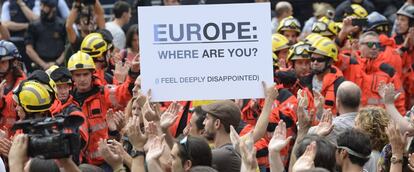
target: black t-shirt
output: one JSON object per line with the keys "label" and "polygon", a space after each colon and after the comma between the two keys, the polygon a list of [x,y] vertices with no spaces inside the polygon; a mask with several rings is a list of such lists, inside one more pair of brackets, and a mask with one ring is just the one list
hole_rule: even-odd
{"label": "black t-shirt", "polygon": [[53,22],[43,22],[39,20],[29,24],[29,26],[25,38],[25,44],[31,44],[36,52],[43,61],[49,62],[54,61],[64,52],[67,35],[66,32],[64,20],[56,16],[56,20]]}

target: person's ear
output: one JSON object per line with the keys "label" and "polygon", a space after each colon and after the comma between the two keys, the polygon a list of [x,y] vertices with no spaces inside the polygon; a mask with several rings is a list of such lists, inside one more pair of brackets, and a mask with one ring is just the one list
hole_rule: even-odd
{"label": "person's ear", "polygon": [[184,165],[184,171],[190,171],[191,167],[192,167],[192,163],[191,160],[186,160],[185,164]]}
{"label": "person's ear", "polygon": [[341,148],[340,155],[341,159],[346,159],[348,156],[348,154],[346,150],[342,149]]}
{"label": "person's ear", "polygon": [[217,130],[219,128],[221,123],[220,119],[216,119],[214,122],[214,125]]}
{"label": "person's ear", "polygon": [[205,131],[204,129],[200,129],[199,131],[198,129],[198,134],[201,135],[203,135]]}

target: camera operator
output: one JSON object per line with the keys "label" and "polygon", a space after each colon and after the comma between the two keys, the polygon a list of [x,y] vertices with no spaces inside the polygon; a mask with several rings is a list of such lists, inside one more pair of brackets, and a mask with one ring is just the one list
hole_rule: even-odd
{"label": "camera operator", "polygon": [[[29,158],[27,154],[29,141],[29,137],[25,134],[19,134],[14,138],[9,154],[9,162],[10,172],[22,172],[24,171],[24,167]],[[64,158],[58,160],[59,164],[63,168],[65,172],[80,172],[80,170],[76,165],[71,159],[72,158]],[[51,169],[44,169],[44,171],[48,171]]]}

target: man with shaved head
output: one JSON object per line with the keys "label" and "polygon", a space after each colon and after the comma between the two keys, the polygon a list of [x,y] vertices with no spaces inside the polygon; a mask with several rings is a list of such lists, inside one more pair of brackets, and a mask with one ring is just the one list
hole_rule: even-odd
{"label": "man with shaved head", "polygon": [[[344,131],[347,129],[354,128],[355,124],[354,122],[360,105],[361,94],[361,90],[358,85],[352,82],[348,81],[343,81],[338,88],[336,95],[336,109],[338,110],[339,116],[335,117],[333,120],[334,129],[326,138],[330,141],[336,145],[336,139],[340,132]],[[316,127],[311,127],[308,133],[312,133],[312,134],[316,133]]]}

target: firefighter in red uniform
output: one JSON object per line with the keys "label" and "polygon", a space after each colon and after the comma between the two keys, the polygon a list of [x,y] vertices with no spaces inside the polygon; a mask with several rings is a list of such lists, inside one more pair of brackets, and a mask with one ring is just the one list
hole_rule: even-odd
{"label": "firefighter in red uniform", "polygon": [[311,68],[312,74],[308,75],[310,76],[302,77],[301,80],[302,84],[306,85],[310,90],[316,91],[321,93],[325,100],[324,105],[324,109],[330,108],[335,115],[336,113],[336,91],[340,84],[345,80],[342,73],[338,68],[333,65],[334,61],[337,61],[338,50],[334,42],[328,38],[322,37],[313,43],[309,49],[311,53],[310,62],[311,60]]}
{"label": "firefighter in red uniform", "polygon": [[299,21],[295,18],[291,16],[284,18],[282,21],[281,20],[277,29],[277,32],[283,35],[289,40],[289,44],[292,45],[297,43],[298,42],[298,38],[301,32],[301,26]]}
{"label": "firefighter in red uniform", "polygon": [[[274,103],[272,111],[269,117],[269,122],[266,130],[268,134],[267,134],[262,138],[255,143],[257,151],[256,158],[257,156],[259,166],[269,168],[268,154],[267,147],[270,140],[269,133],[273,133],[280,119],[286,121],[286,126],[288,129],[288,135],[290,136],[294,135],[295,130],[294,129],[296,125],[295,124],[297,120],[296,113],[294,110],[297,106],[297,99],[288,89],[279,87],[279,94],[276,99]],[[253,130],[260,115],[262,109],[264,105],[264,100],[258,100],[258,102],[252,100],[242,109],[242,120],[248,124],[241,130],[240,135],[242,136]],[[288,152],[289,148],[287,148],[282,152],[283,160],[287,160],[288,156]],[[256,105],[258,107],[252,107]]]}
{"label": "firefighter in red uniform", "polygon": [[[362,66],[365,77],[362,86],[360,86],[362,91],[364,92],[364,96],[362,98],[361,105],[384,105],[378,92],[378,88],[381,83],[393,83],[396,89],[402,91],[402,86],[399,79],[396,78],[395,69],[390,65],[386,63],[381,59],[379,59],[379,55],[381,46],[379,40],[379,36],[377,33],[370,31],[364,33],[360,36],[359,45],[359,51],[354,54],[357,56],[358,61]],[[397,108],[401,114],[405,114],[405,96],[401,94],[395,103]]]}
{"label": "firefighter in red uniform", "polygon": [[414,5],[410,4],[406,4],[400,8],[397,12],[396,29],[395,27],[396,35],[393,36],[398,47],[397,51],[398,50],[402,58],[402,62],[403,66],[402,72],[403,74],[402,79],[406,93],[406,108],[411,108],[414,104],[414,90],[410,88],[414,88],[414,83],[409,81],[410,78],[414,78],[413,74],[410,70],[414,63],[414,9]]}
{"label": "firefighter in red uniform", "polygon": [[72,75],[72,79],[74,82],[73,98],[81,107],[82,111],[86,117],[86,121],[88,126],[89,139],[86,150],[85,155],[86,162],[95,165],[102,165],[104,161],[102,157],[100,157],[97,150],[99,139],[107,139],[109,135],[118,135],[118,131],[109,131],[106,121],[106,113],[109,108],[119,107],[125,107],[128,102],[131,98],[132,93],[132,89],[134,86],[134,82],[137,77],[139,68],[138,64],[131,66],[128,77],[124,83],[118,86],[113,86],[103,85],[97,78],[92,75],[95,70],[95,64],[91,56],[80,51],[71,56],[68,62],[68,68]]}
{"label": "firefighter in red uniform", "polygon": [[369,31],[373,31],[379,34],[379,40],[381,44],[381,51],[378,58],[382,60],[383,62],[388,64],[392,66],[396,71],[396,79],[402,79],[402,61],[401,57],[396,48],[397,48],[395,41],[395,40],[389,37],[390,30],[389,27],[389,23],[386,17],[376,12],[372,12],[371,14],[367,16],[368,22],[368,26],[366,30]]}
{"label": "firefighter in red uniform", "polygon": [[[82,139],[81,142],[81,147],[82,149],[86,148],[86,145],[88,141],[88,130],[85,116],[81,110],[78,103],[74,101],[73,96],[69,93],[72,89],[72,76],[70,72],[67,68],[63,67],[59,67],[50,72],[50,78],[55,82],[56,86],[56,98],[57,96],[56,102],[58,102],[52,109],[52,113],[54,116],[59,115],[65,115],[63,116],[72,115],[83,117],[84,121],[79,130],[80,135]],[[75,162],[80,162],[82,159],[75,159]]]}
{"label": "firefighter in red uniform", "polygon": [[111,55],[111,51],[112,46],[111,42],[107,42],[110,40],[105,40],[104,36],[100,33],[89,33],[83,40],[81,46],[81,51],[88,54],[92,57],[93,57],[94,63],[95,61],[96,69],[94,75],[101,80],[101,81],[103,85],[112,84],[118,84],[118,81],[113,77],[111,73],[107,72],[107,70],[109,67],[109,56]]}
{"label": "firefighter in red uniform", "polygon": [[26,78],[24,73],[20,69],[18,66],[18,61],[21,57],[17,49],[14,44],[8,41],[0,40],[0,83],[1,81],[0,88],[0,110],[1,114],[0,121],[0,125],[1,129],[5,131],[10,136],[14,135],[10,130],[14,123],[17,119],[17,114],[15,110],[16,104],[13,100],[13,95],[12,90],[17,87],[20,83],[22,81]]}

